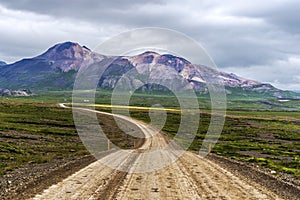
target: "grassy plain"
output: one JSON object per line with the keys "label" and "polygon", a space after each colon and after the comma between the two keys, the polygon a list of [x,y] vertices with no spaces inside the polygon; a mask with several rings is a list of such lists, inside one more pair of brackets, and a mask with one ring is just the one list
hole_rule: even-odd
{"label": "grassy plain", "polygon": [[[0,101],[0,175],[3,175],[6,171],[10,171],[23,165],[29,163],[42,163],[49,162],[55,159],[73,158],[89,154],[79,137],[75,128],[71,109],[60,108],[57,104],[49,103],[41,103],[35,99],[23,98],[16,98],[10,99],[2,98]],[[136,138],[126,134],[118,128],[113,118],[108,116],[99,115],[97,115],[103,130],[111,141],[122,149],[131,148],[140,143]]]}
{"label": "grassy plain", "polygon": [[[300,179],[300,101],[279,102],[274,99],[254,99],[232,98],[227,100],[228,109],[224,128],[218,142],[212,150],[213,153],[243,161],[257,164],[281,172],[289,173]],[[29,162],[48,162],[54,159],[83,155],[88,153],[77,135],[72,118],[71,110],[58,108],[55,103],[71,103],[71,91],[65,91],[40,93],[32,97],[19,97],[9,98],[3,97],[0,102],[0,174]],[[173,95],[153,94],[134,94],[130,101],[130,105],[148,107],[154,104],[160,104],[166,108],[179,109],[179,103]],[[195,139],[189,149],[198,152],[206,133],[210,122],[210,99],[206,97],[198,97],[199,104],[201,112],[200,125]],[[180,112],[168,110],[167,121],[162,130],[172,138],[177,131],[180,123]],[[147,109],[136,109],[130,109],[131,116],[146,122],[150,121]],[[97,91],[96,98],[96,104],[110,104],[111,93],[107,91]],[[96,107],[100,110],[110,112],[112,108],[102,107]],[[128,147],[133,146],[128,141]],[[118,134],[113,137],[118,139]]]}

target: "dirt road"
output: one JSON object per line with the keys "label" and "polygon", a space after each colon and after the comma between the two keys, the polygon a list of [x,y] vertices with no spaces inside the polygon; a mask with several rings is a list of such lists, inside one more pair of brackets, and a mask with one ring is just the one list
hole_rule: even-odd
{"label": "dirt road", "polygon": [[[147,138],[143,146],[135,150],[123,150],[117,151],[105,157],[101,160],[95,162],[84,168],[60,182],[50,187],[41,194],[36,195],[33,199],[91,199],[118,199],[122,200],[143,199],[282,199],[260,185],[250,180],[242,179],[209,160],[190,152],[183,152],[182,156],[176,160],[176,153],[170,149],[166,149],[167,143],[163,135],[155,130],[138,121],[130,121],[141,128]],[[162,168],[161,167],[168,163],[172,163],[167,166]],[[152,169],[158,169],[153,171]]]}

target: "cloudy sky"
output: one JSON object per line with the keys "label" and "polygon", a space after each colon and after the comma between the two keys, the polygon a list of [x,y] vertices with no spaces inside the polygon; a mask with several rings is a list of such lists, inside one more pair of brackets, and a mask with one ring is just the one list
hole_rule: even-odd
{"label": "cloudy sky", "polygon": [[269,82],[282,89],[300,90],[300,1],[296,0],[246,0],[242,1],[234,0],[219,1],[215,0],[187,0],[183,1],[173,0],[158,1],[128,0],[103,1],[97,0],[45,0],[41,1],[35,0],[0,0],[0,60],[10,63],[25,57],[32,57],[39,54],[54,44],[66,41],[73,41],[92,48],[103,41],[119,33],[136,28],[147,27],[160,27],[173,29],[182,32],[198,41],[208,52],[222,71],[232,72],[244,77],[265,82]]}

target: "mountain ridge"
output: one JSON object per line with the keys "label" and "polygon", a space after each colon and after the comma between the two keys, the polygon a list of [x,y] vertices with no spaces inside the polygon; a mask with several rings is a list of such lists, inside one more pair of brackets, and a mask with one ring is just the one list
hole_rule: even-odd
{"label": "mountain ridge", "polygon": [[[138,55],[130,56],[115,56],[114,60],[104,73],[100,80],[98,85],[100,88],[113,89],[120,78],[124,74],[131,70],[135,70],[140,74],[148,73],[149,79],[161,78],[167,81],[176,78],[180,78],[188,82],[190,88],[203,93],[207,93],[207,84],[217,78],[221,80],[225,87],[227,94],[230,94],[238,88],[245,91],[250,90],[251,92],[264,93],[270,93],[269,96],[278,97],[285,97],[284,91],[276,88],[270,84],[252,80],[240,77],[232,73],[226,73],[213,68],[198,64],[193,64],[186,59],[169,54],[161,54],[151,51],[147,51]],[[73,42],[65,42],[54,45],[40,55],[32,58],[26,58],[11,64],[3,64],[0,69],[0,88],[14,89],[25,88],[32,90],[39,90],[72,89],[75,78],[78,71],[81,67],[84,68],[108,58],[107,56],[96,53],[86,47]],[[133,88],[135,83],[140,80],[128,80]]]}

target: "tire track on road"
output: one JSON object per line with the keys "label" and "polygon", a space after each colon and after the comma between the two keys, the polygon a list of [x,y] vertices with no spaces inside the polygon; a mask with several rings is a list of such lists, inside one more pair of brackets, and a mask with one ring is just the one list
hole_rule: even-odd
{"label": "tire track on road", "polygon": [[[258,184],[241,178],[235,175],[213,162],[205,158],[201,158],[196,154],[189,152],[185,152],[179,159],[175,159],[180,153],[175,144],[169,147],[164,135],[153,128],[147,126],[143,123],[125,117],[121,117],[136,125],[142,130],[146,137],[145,143],[138,150],[119,150],[93,163],[59,183],[52,186],[41,195],[37,195],[35,199],[114,199],[125,200],[164,199],[260,199],[281,199],[281,198]],[[114,167],[114,170],[100,163],[111,163]],[[168,165],[160,169],[161,164],[165,164],[168,163]],[[149,169],[158,169],[154,171],[146,172]],[[144,168],[145,173],[135,173],[143,171]]]}

